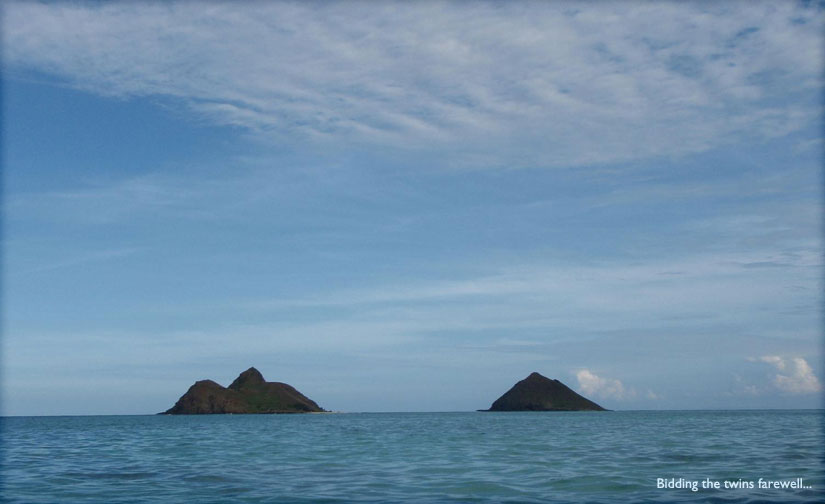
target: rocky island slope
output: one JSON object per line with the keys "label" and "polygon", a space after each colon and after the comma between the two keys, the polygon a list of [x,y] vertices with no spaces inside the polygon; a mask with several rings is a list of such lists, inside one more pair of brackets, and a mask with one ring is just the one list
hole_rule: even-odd
{"label": "rocky island slope", "polygon": [[266,382],[258,370],[252,367],[239,375],[228,388],[210,380],[196,381],[174,406],[161,414],[259,414],[324,412],[322,408],[288,384],[276,382]]}
{"label": "rocky island slope", "polygon": [[575,392],[558,380],[547,378],[536,372],[532,372],[527,378],[518,382],[508,391],[493,403],[489,410],[479,410],[482,411],[607,411],[606,409]]}

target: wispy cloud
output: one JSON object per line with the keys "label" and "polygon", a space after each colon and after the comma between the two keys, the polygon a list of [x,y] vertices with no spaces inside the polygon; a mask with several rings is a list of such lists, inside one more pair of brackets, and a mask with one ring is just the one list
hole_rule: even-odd
{"label": "wispy cloud", "polygon": [[144,3],[76,4],[16,2],[5,4],[3,56],[7,71],[32,69],[54,75],[79,88],[106,95],[171,97],[209,122],[237,126],[283,145],[297,141],[352,148],[381,145],[449,153],[451,161],[502,166],[541,165],[549,166],[618,161],[701,151],[745,137],[781,137],[816,120],[823,59],[821,10],[795,2],[656,3],[618,3],[602,4],[519,2],[506,4],[426,2],[412,4],[380,3],[251,3],[244,6],[182,2],[167,4]]}
{"label": "wispy cloud", "polygon": [[[617,327],[625,323],[638,324],[643,320],[661,324],[668,320],[690,315],[718,323],[737,319],[737,314],[757,305],[772,313],[781,305],[806,299],[806,291],[792,293],[789,288],[795,284],[813,286],[812,268],[820,267],[820,258],[813,253],[783,258],[784,263],[773,268],[750,268],[750,264],[764,262],[773,256],[762,256],[756,251],[746,254],[704,254],[638,264],[619,262],[583,265],[566,262],[487,266],[487,272],[474,277],[452,280],[417,281],[321,293],[311,297],[250,300],[242,303],[246,308],[265,312],[303,307],[343,307],[364,312],[376,312],[403,305],[406,310],[427,311],[429,320],[437,313],[453,313],[453,318],[439,316],[447,325],[466,318],[458,314],[468,306],[474,308],[489,303],[490,309],[471,317],[477,323],[528,325],[567,320],[572,312],[587,316],[590,329]],[[500,319],[506,313],[507,323]],[[779,297],[786,301],[777,305]]]}
{"label": "wispy cloud", "polygon": [[77,267],[91,263],[97,263],[131,256],[142,251],[138,248],[133,247],[131,248],[107,249],[65,256],[59,260],[27,268],[25,267],[18,269],[14,263],[15,268],[9,274],[15,277],[28,275],[34,273],[42,273],[67,268]]}

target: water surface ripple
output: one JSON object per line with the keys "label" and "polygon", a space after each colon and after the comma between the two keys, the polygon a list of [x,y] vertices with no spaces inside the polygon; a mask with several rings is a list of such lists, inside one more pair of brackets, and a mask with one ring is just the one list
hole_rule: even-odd
{"label": "water surface ripple", "polygon": [[[740,502],[823,502],[824,476],[822,411],[787,411],[568,412],[560,413],[422,413],[273,415],[40,417],[8,417],[2,419],[2,501],[12,503],[93,502],[118,503],[163,502],[236,503],[348,502]],[[730,481],[785,480],[800,478],[812,489],[657,489],[657,478]]]}

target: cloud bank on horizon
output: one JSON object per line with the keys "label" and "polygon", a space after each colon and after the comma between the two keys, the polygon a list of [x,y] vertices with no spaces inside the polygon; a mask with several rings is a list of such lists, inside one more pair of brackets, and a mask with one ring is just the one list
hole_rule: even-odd
{"label": "cloud bank on horizon", "polygon": [[804,358],[796,357],[789,359],[785,359],[779,356],[772,355],[770,356],[763,356],[759,360],[772,365],[777,369],[778,373],[774,376],[773,383],[775,387],[786,393],[795,395],[821,392],[823,389],[819,379],[814,375],[810,366]]}
{"label": "cloud bank on horizon", "polygon": [[202,376],[230,382],[237,370],[254,365],[335,410],[477,410],[532,370],[561,380],[612,408],[820,407],[822,387],[822,114],[825,8],[814,2],[733,2],[704,2],[340,2],[4,3],[2,21],[6,137],[4,407],[10,413],[142,413],[162,410],[179,390]]}

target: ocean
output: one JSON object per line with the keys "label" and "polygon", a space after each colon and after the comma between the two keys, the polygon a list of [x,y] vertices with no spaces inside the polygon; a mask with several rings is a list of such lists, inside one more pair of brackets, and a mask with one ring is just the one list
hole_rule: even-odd
{"label": "ocean", "polygon": [[694,411],[371,413],[280,415],[10,417],[2,418],[2,501],[10,503],[99,503],[192,502],[196,503],[427,502],[825,502],[825,471],[822,410]]}

